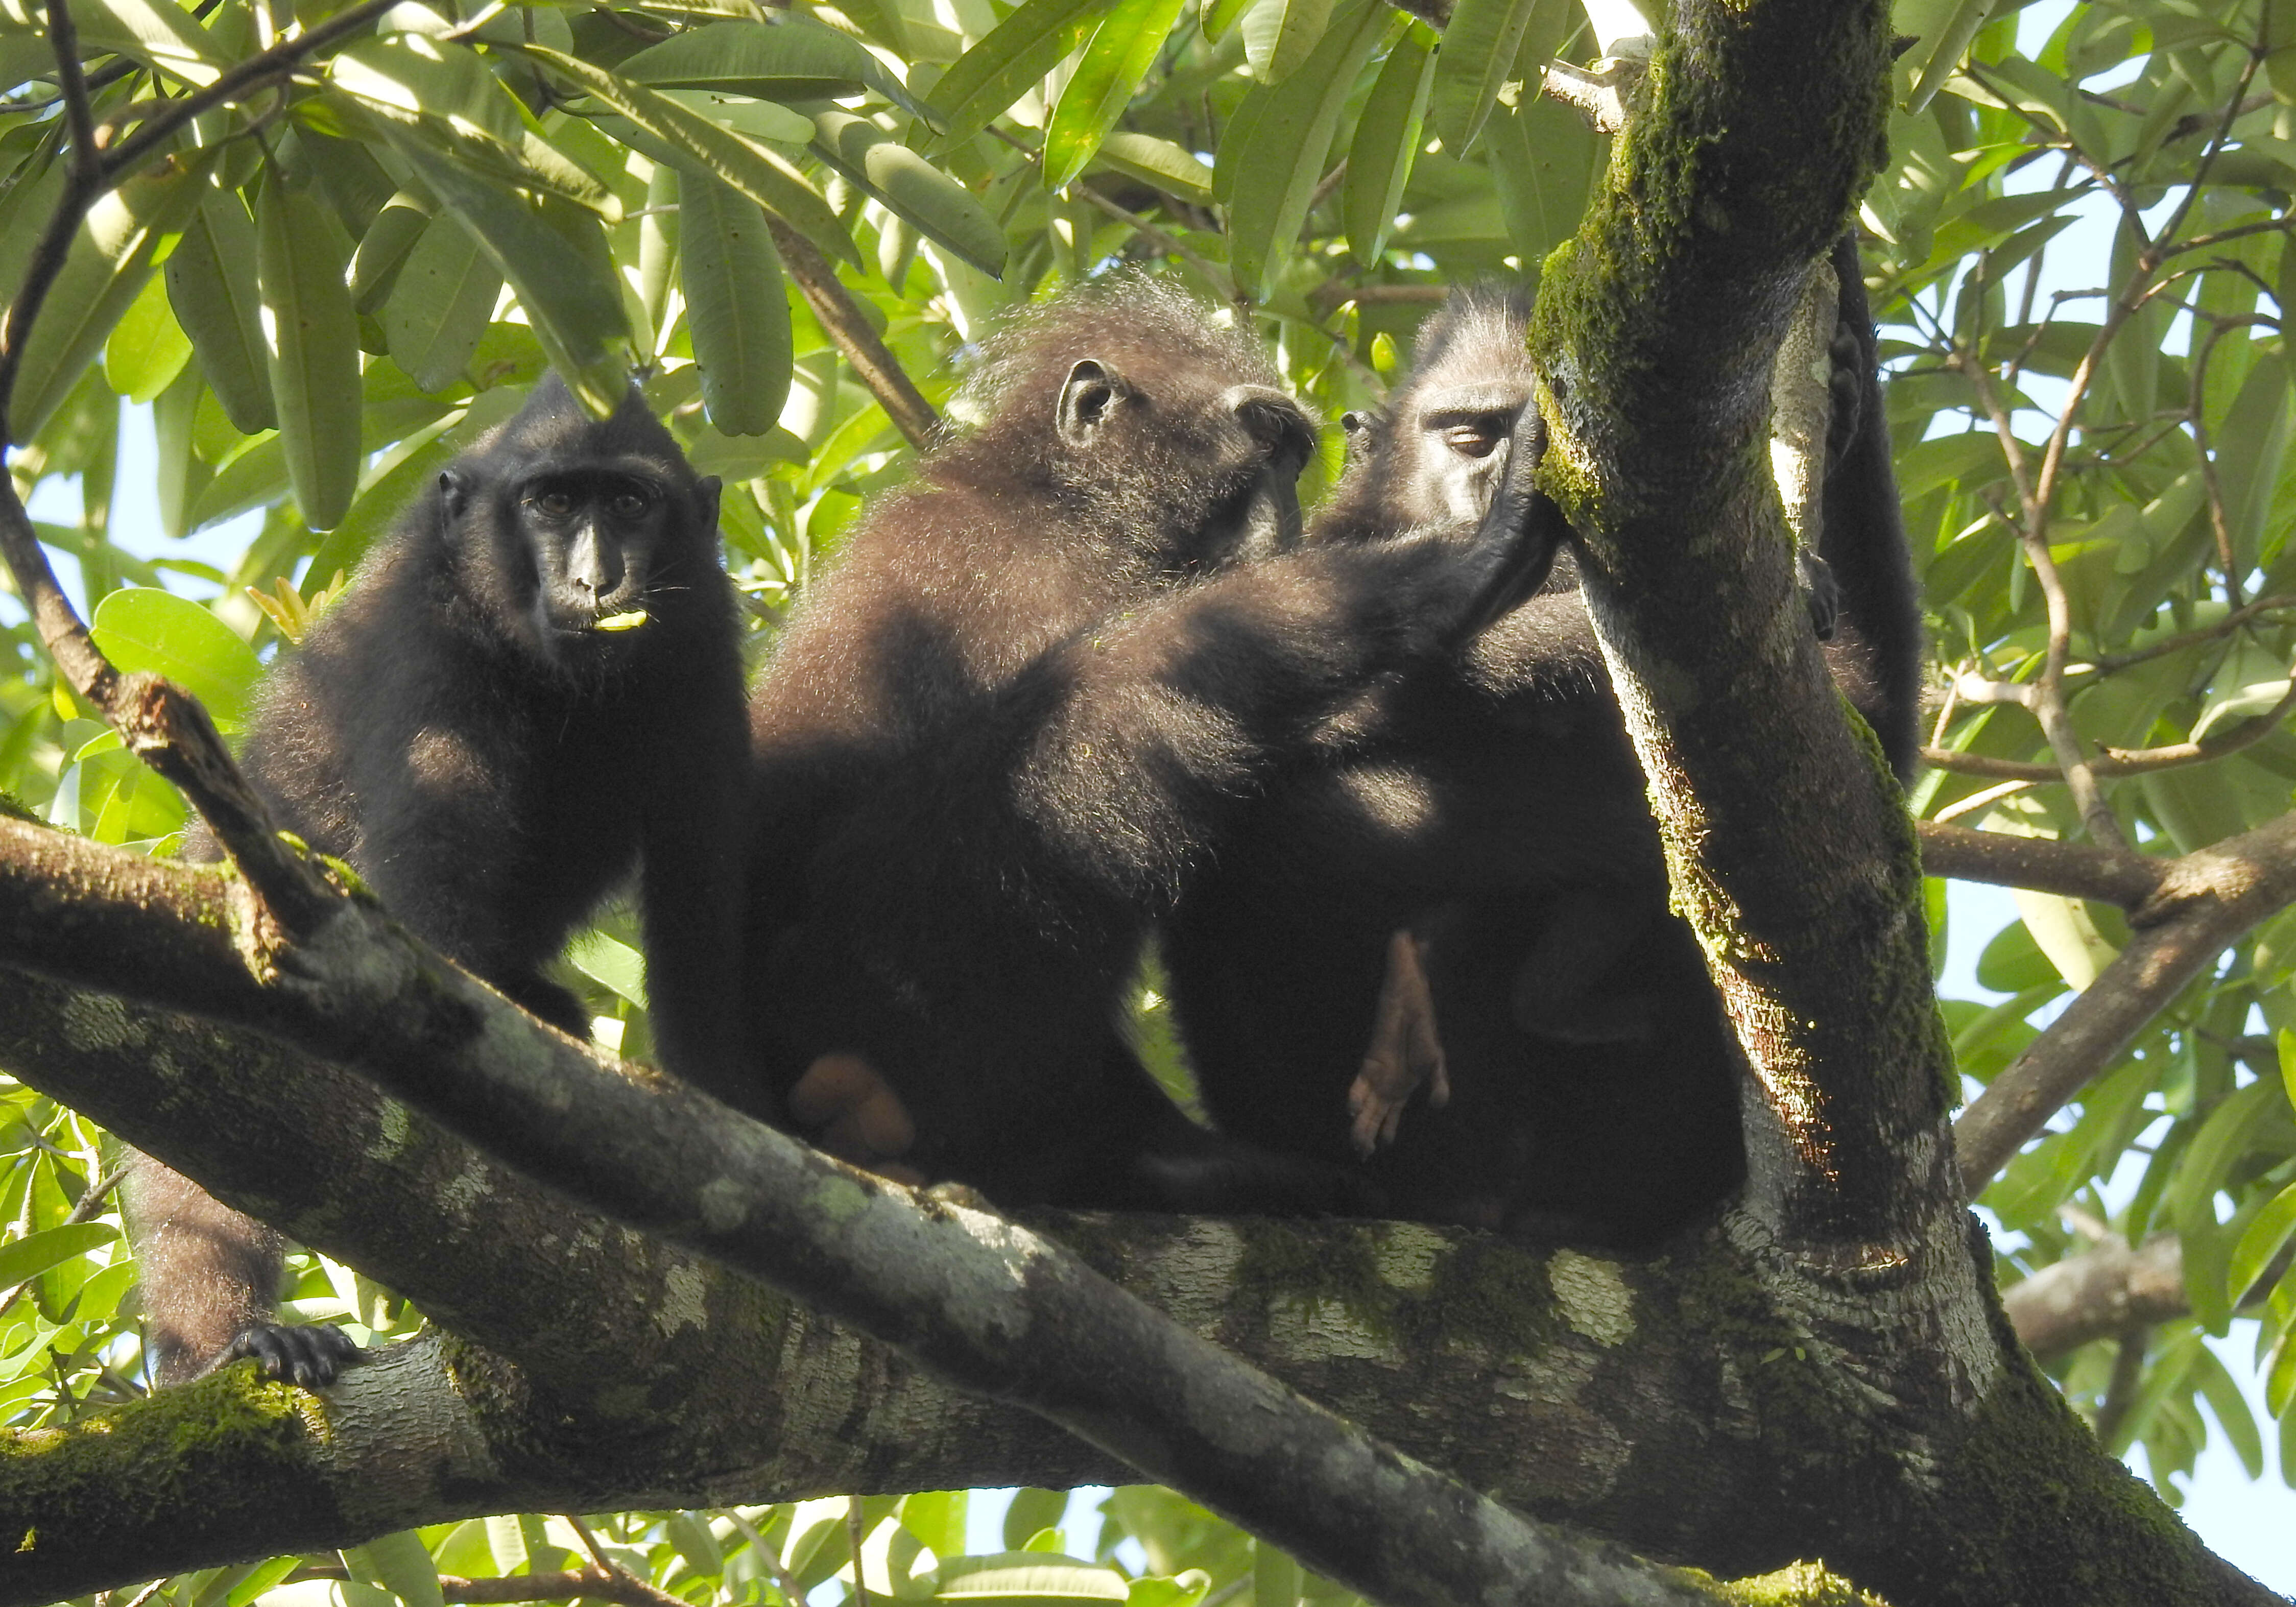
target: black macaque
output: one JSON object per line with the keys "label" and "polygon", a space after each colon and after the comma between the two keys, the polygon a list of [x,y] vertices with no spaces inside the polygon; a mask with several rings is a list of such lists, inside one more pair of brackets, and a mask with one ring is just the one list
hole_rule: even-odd
{"label": "black macaque", "polygon": [[1193,301],[1143,279],[1086,285],[1026,315],[989,341],[974,392],[981,422],[926,455],[916,485],[873,505],[789,626],[751,700],[757,777],[748,961],[764,1075],[750,1108],[791,1119],[839,1153],[895,1176],[972,1185],[999,1204],[1360,1210],[1377,1203],[1355,1168],[1261,1153],[1189,1124],[1142,1070],[1117,1026],[1122,994],[1145,937],[1275,764],[1325,739],[1339,713],[1388,668],[1453,652],[1486,619],[1538,585],[1561,527],[1539,522],[1486,541],[1417,539],[1299,549],[1295,480],[1316,432],[1248,336],[1214,330]]}
{"label": "black macaque", "polygon": [[[718,554],[718,480],[697,477],[634,389],[609,421],[594,422],[552,375],[517,414],[455,461],[362,565],[355,586],[270,676],[241,763],[280,825],[352,865],[406,926],[544,1020],[586,1038],[590,1015],[574,994],[543,975],[574,927],[636,865],[652,1022],[662,1062],[695,1083],[720,1085],[739,1066],[740,824],[746,750],[737,608]],[[359,1353],[338,1329],[272,1323],[281,1238],[146,1157],[137,1157],[127,1195],[158,1382],[171,1385],[244,1355],[299,1384],[323,1384]],[[217,858],[213,839],[195,830],[184,857]]]}
{"label": "black macaque", "polygon": [[[1175,1010],[1209,1111],[1230,1136],[1333,1162],[1391,1140],[1366,1166],[1398,1215],[1569,1235],[1628,1249],[1651,1245],[1731,1192],[1742,1175],[1736,1049],[1688,928],[1668,913],[1668,884],[1641,775],[1567,558],[1538,594],[1483,632],[1459,661],[1426,660],[1389,682],[1357,715],[1358,746],[1290,767],[1182,899],[1162,938]],[[1820,568],[1804,567],[1815,623],[1838,626],[1825,649],[1835,675],[1903,779],[1916,756],[1921,630],[1890,463],[1870,321],[1853,241],[1833,258],[1841,285]],[[1355,548],[1432,526],[1476,521],[1500,485],[1509,434],[1531,379],[1522,299],[1486,289],[1458,292],[1421,334],[1412,378],[1382,417],[1358,428],[1357,460],[1310,540]],[[1423,1078],[1450,1099],[1399,1122],[1402,1097]]]}

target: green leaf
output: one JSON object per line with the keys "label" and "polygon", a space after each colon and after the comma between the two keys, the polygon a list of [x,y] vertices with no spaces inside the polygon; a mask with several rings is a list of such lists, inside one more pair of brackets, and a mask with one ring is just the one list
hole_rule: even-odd
{"label": "green leaf", "polygon": [[1926,30],[1912,56],[1917,63],[1912,88],[1903,103],[1905,111],[1916,114],[1925,108],[1938,89],[1958,68],[1969,46],[1992,13],[1996,0],[1958,0],[1933,30]]}
{"label": "green leaf", "polygon": [[382,1537],[357,1548],[344,1548],[344,1560],[353,1573],[380,1582],[407,1607],[445,1607],[437,1568],[416,1530],[405,1530]]}
{"label": "green leaf", "polygon": [[404,192],[396,194],[373,218],[354,255],[350,278],[355,307],[361,314],[373,313],[386,302],[409,255],[430,222],[432,208],[420,199]]}
{"label": "green leaf", "polygon": [[502,275],[467,230],[450,217],[433,219],[406,258],[382,316],[392,359],[425,391],[440,391],[462,376],[472,354],[489,324],[503,283]]}
{"label": "green leaf", "polygon": [[1488,124],[1484,146],[1510,240],[1530,278],[1551,250],[1575,232],[1585,210],[1595,172],[1597,136],[1580,117],[1560,102],[1528,96],[1520,107],[1501,110]]}
{"label": "green leaf", "polygon": [[1242,34],[1246,54],[1254,78],[1270,87],[1283,81],[1305,62],[1327,31],[1333,12],[1333,0],[1261,0],[1243,15]]}
{"label": "green leaf", "polygon": [[625,393],[627,370],[619,353],[629,336],[612,257],[595,218],[558,198],[505,191],[416,145],[402,142],[396,147],[433,193],[472,234],[512,286],[549,361],[595,417],[608,416]]}
{"label": "green leaf", "polygon": [[1170,141],[1135,131],[1115,130],[1102,138],[1096,156],[1099,164],[1191,204],[1208,207],[1213,202],[1212,171],[1196,155]]}
{"label": "green leaf", "polygon": [[523,1533],[518,1517],[511,1514],[488,1515],[484,1521],[488,1547],[496,1572],[499,1577],[515,1574],[529,1567],[529,1558]]}
{"label": "green leaf", "polygon": [[360,464],[361,393],[356,316],[344,275],[350,251],[334,219],[315,195],[270,182],[258,195],[256,217],[258,281],[265,321],[267,365],[288,474],[308,526],[328,530],[342,517],[357,488]]}
{"label": "green leaf", "polygon": [[1351,146],[1342,194],[1342,210],[1348,242],[1357,262],[1367,266],[1378,261],[1403,198],[1423,137],[1423,121],[1430,98],[1439,39],[1424,23],[1414,23],[1396,43],[1382,68],[1358,121]]}
{"label": "green leaf", "polygon": [[796,12],[776,12],[771,21],[720,21],[681,33],[628,56],[616,69],[625,79],[658,87],[696,89],[783,102],[847,98],[866,87],[914,115],[926,116],[926,108],[868,49],[849,35]]}
{"label": "green leaf", "polygon": [[190,12],[162,0],[80,0],[72,9],[84,59],[94,51],[118,52],[194,87],[205,87],[216,81],[230,61]]}
{"label": "green leaf", "polygon": [[0,1291],[9,1290],[69,1260],[109,1244],[119,1238],[118,1230],[106,1223],[70,1223],[28,1235],[0,1246]]}
{"label": "green leaf", "polygon": [[1460,0],[1443,34],[1442,46],[1436,61],[1429,115],[1447,152],[1456,156],[1466,154],[1484,125],[1503,84],[1515,75],[1526,33],[1538,18],[1542,37],[1550,33],[1558,43],[1570,7],[1567,0]]}
{"label": "green leaf", "polygon": [[781,263],[760,209],[706,173],[687,169],[679,175],[680,277],[687,305],[686,320],[706,409],[713,427],[726,435],[763,435],[775,426],[790,388],[793,349],[791,324]]}
{"label": "green leaf", "polygon": [[157,588],[134,587],[111,591],[97,603],[90,626],[96,645],[123,672],[148,671],[166,676],[198,698],[221,729],[232,733],[243,727],[251,694],[262,668],[249,644],[206,608]]}
{"label": "green leaf", "polygon": [[362,42],[340,54],[329,66],[329,79],[340,99],[321,98],[316,104],[344,112],[364,110],[375,121],[429,143],[439,153],[508,184],[562,196],[611,222],[619,220],[619,201],[599,178],[560,152],[528,124],[526,112],[478,53],[465,46],[414,32]]}
{"label": "green leaf", "polygon": [[968,1494],[962,1490],[914,1493],[903,1497],[898,1509],[901,1525],[943,1560],[963,1554],[966,1545]]}
{"label": "green leaf", "polygon": [[677,160],[704,168],[834,255],[858,263],[857,252],[830,205],[796,168],[771,148],[718,126],[656,90],[631,82],[571,55],[531,45],[525,52],[676,152]]}
{"label": "green leaf", "polygon": [[1297,241],[1310,199],[1322,176],[1336,126],[1364,64],[1393,28],[1398,31],[1408,21],[1370,0],[1349,0],[1308,63],[1275,88],[1254,90],[1243,104],[1263,100],[1232,162],[1232,141],[1224,138],[1218,158],[1222,172],[1234,168],[1228,207],[1231,254],[1240,288],[1259,296],[1275,266]]}
{"label": "green leaf", "polygon": [[237,190],[226,189],[207,194],[168,261],[164,274],[172,310],[193,344],[202,373],[234,428],[249,436],[275,427],[276,419],[266,369],[256,268],[255,226]]}
{"label": "green leaf", "polygon": [[192,346],[169,309],[165,280],[156,276],[147,280],[106,342],[103,359],[106,382],[113,390],[138,404],[150,403],[181,373],[192,353]]}
{"label": "green leaf", "polygon": [[1216,42],[1221,39],[1238,19],[1251,10],[1258,0],[1213,0],[1201,6],[1202,30],[1207,39]]}
{"label": "green leaf", "polygon": [[568,947],[567,959],[576,969],[632,1004],[644,1007],[647,1000],[644,984],[644,967],[643,958],[636,949],[593,929],[580,933]]}
{"label": "green leaf", "polygon": [[322,542],[308,564],[300,590],[307,600],[332,583],[336,574],[353,572],[372,545],[410,508],[435,478],[459,453],[464,443],[439,430],[426,440],[422,439],[358,494],[345,515]]}
{"label": "green leaf", "polygon": [[2289,1185],[2272,1199],[2245,1227],[2228,1261],[2228,1290],[2235,1302],[2251,1289],[2292,1236],[2296,1236],[2296,1184]]}
{"label": "green leaf", "polygon": [[1182,0],[1119,0],[1096,30],[1062,93],[1046,128],[1040,178],[1047,190],[1060,191],[1083,171],[1105,135],[1131,102],[1162,48],[1180,11]]}
{"label": "green leaf", "polygon": [[775,143],[800,145],[809,143],[816,134],[812,119],[772,101],[726,96],[710,91],[692,89],[667,89],[660,91],[664,97],[708,120],[753,139]]}
{"label": "green leaf", "polygon": [[933,1574],[935,1600],[972,1603],[978,1607],[1029,1607],[1032,1604],[1128,1600],[1128,1583],[1113,1569],[1037,1553],[1010,1552],[1003,1554],[963,1557],[943,1562]]}
{"label": "green leaf", "polygon": [[168,159],[158,167],[130,177],[95,202],[81,223],[26,344],[9,421],[16,439],[29,439],[81,381],[111,330],[143,290],[161,244],[182,230],[199,205],[217,152],[210,150]]}
{"label": "green leaf", "polygon": [[2258,357],[2243,383],[2232,408],[2216,430],[2212,442],[2227,527],[2235,557],[2243,570],[2256,562],[2289,446],[2292,424],[2290,372],[2283,356],[2267,350]]}
{"label": "green leaf", "polygon": [[919,154],[897,141],[869,119],[828,108],[814,116],[818,135],[811,148],[828,165],[916,226],[922,234],[982,272],[996,277],[1003,273],[1006,249],[1004,231],[995,218],[964,187]]}
{"label": "green leaf", "polygon": [[932,90],[931,105],[944,134],[942,149],[971,138],[1052,70],[1110,11],[1117,0],[1025,0],[950,67]]}

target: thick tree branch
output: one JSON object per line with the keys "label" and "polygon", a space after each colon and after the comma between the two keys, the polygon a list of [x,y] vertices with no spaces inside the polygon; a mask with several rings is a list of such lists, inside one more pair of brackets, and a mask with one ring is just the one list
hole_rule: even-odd
{"label": "thick tree branch", "polygon": [[[541,1025],[426,950],[366,906],[354,902],[281,958],[291,970],[279,980],[218,989],[202,1013],[280,1034],[365,1076],[455,1129],[618,1220],[775,1285],[877,1334],[963,1385],[1036,1412],[1295,1551],[1320,1570],[1396,1603],[1460,1603],[1506,1600],[1696,1602],[1709,1599],[1624,1556],[1590,1556],[1583,1544],[1525,1521],[1445,1475],[1401,1455],[1125,1295],[1049,1241],[998,1218],[930,1201],[832,1161],[672,1080],[602,1059]],[[24,942],[54,911],[32,906],[37,884],[21,875],[0,882],[0,959],[87,986],[141,989],[150,984],[92,946]],[[184,910],[214,879],[153,863],[143,873],[183,883],[184,899],[142,898],[143,921],[184,928],[211,961],[217,939]],[[98,885],[94,924],[118,925],[137,900],[102,888],[102,861],[133,857],[78,842],[41,847]],[[41,828],[0,821],[0,863]]]}
{"label": "thick tree branch", "polygon": [[784,266],[798,284],[817,321],[912,447],[929,446],[939,428],[940,417],[915,386],[838,278],[833,266],[810,241],[770,214],[767,220]]}
{"label": "thick tree branch", "polygon": [[1954,1128],[1962,1176],[1972,1198],[1979,1194],[1998,1170],[2137,1035],[2185,986],[2246,931],[2296,898],[2296,813],[2170,863],[2160,888],[2131,917],[2137,930],[2130,944],[1961,1115]]}
{"label": "thick tree branch", "polygon": [[1689,914],[1758,1080],[1750,1146],[1753,1203],[1822,1259],[1923,1234],[1939,1200],[1954,1197],[1942,1100],[1948,1054],[1931,1007],[1915,897],[1913,831],[1872,759],[1850,737],[1803,617],[1768,455],[1770,365],[1813,263],[1837,238],[1857,195],[1882,157],[1889,39],[1882,6],[1764,0],[1759,4],[1684,6],[1660,44],[1586,225],[1546,266],[1529,344],[1542,357],[1550,446],[1541,482],[1566,505],[1582,542],[1587,594],[1655,802],[1678,902]]}
{"label": "thick tree branch", "polygon": [[2082,844],[2017,836],[1924,821],[1916,823],[1924,870],[1930,875],[2094,898],[2133,910],[2155,896],[2174,873],[2174,861],[2118,853]]}
{"label": "thick tree branch", "polygon": [[[121,676],[99,651],[58,583],[11,479],[0,486],[0,552],[62,676],[119,731],[131,751],[186,793],[262,900],[265,920],[258,925],[304,935],[324,921],[339,896],[308,863],[283,844],[203,709],[185,692],[148,673]],[[365,27],[390,6],[390,0],[366,0],[334,19],[237,65],[208,88],[157,111],[133,137],[107,155],[99,149],[67,0],[48,0],[49,29],[69,129],[69,176],[0,329],[0,453],[15,443],[12,411],[22,358],[36,322],[89,209],[108,189],[158,155],[189,119],[263,82],[284,77],[314,53]]]}

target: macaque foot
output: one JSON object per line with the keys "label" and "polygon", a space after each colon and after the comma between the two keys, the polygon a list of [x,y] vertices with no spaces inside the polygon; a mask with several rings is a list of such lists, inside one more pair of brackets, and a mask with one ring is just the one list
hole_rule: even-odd
{"label": "macaque foot", "polygon": [[1448,1103],[1450,1087],[1425,967],[1425,946],[1408,931],[1399,929],[1390,936],[1387,966],[1375,1015],[1372,1039],[1348,1096],[1353,1146],[1366,1158],[1396,1139],[1404,1109],[1414,1091],[1425,1083],[1431,1105],[1439,1107]]}
{"label": "macaque foot", "polygon": [[288,1324],[264,1323],[242,1330],[209,1368],[210,1373],[241,1358],[254,1358],[269,1377],[306,1389],[319,1389],[332,1383],[341,1370],[366,1359],[368,1354],[340,1329],[327,1324]]}
{"label": "macaque foot", "polygon": [[915,1127],[898,1095],[872,1066],[858,1055],[840,1053],[823,1055],[815,1060],[792,1089],[788,1102],[791,1117],[820,1150],[856,1166],[898,1182],[914,1185],[925,1183],[924,1174],[897,1160],[915,1144]]}

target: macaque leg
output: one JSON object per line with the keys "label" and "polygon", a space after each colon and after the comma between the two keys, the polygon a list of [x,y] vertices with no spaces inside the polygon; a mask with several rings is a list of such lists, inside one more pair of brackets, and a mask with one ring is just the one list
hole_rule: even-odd
{"label": "macaque leg", "polygon": [[898,1182],[919,1185],[927,1180],[921,1172],[894,1161],[915,1144],[915,1125],[897,1093],[864,1058],[849,1054],[830,1054],[816,1058],[791,1090],[788,1105],[793,1121],[813,1133],[816,1144],[827,1153]]}
{"label": "macaque leg", "polygon": [[1398,929],[1390,937],[1387,966],[1375,1013],[1372,1037],[1357,1076],[1348,1092],[1354,1146],[1365,1157],[1394,1141],[1406,1103],[1423,1082],[1428,1086],[1430,1104],[1439,1107],[1448,1103],[1450,1089],[1425,963],[1426,944],[1406,929]]}

